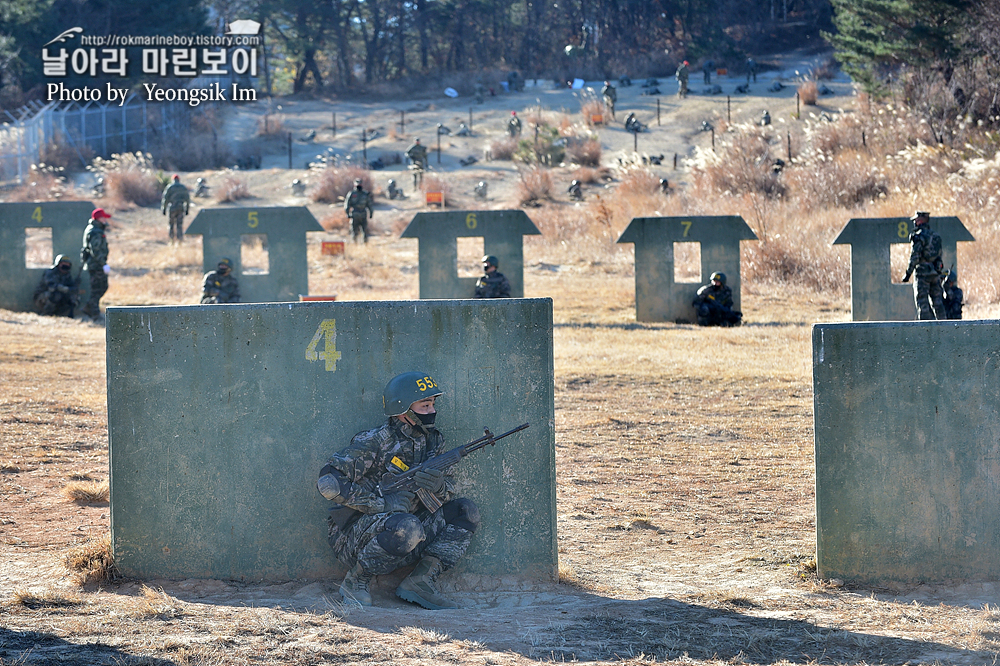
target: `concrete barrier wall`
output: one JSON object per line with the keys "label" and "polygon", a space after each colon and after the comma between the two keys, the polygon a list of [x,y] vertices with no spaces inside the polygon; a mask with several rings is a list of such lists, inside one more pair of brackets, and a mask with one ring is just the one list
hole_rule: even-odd
{"label": "concrete barrier wall", "polygon": [[[187,229],[185,234],[202,236],[204,269],[205,273],[215,270],[221,257],[229,257],[234,263],[233,274],[239,281],[242,303],[297,301],[300,294],[308,294],[307,232],[320,232],[324,231],[308,208],[302,207],[242,207],[201,209]],[[267,236],[269,267],[267,274],[243,274],[244,267],[241,257],[241,236],[250,234]]]}
{"label": "concrete barrier wall", "polygon": [[914,323],[818,324],[813,329],[817,526],[818,575],[868,583],[933,581],[946,579],[995,580],[1000,577],[1000,327],[996,321]]}
{"label": "concrete barrier wall", "polygon": [[453,211],[416,214],[402,234],[401,238],[418,238],[419,272],[419,293],[421,299],[461,299],[474,297],[477,278],[459,278],[457,272],[457,237],[483,237],[484,255],[495,255],[499,261],[499,269],[509,280],[512,297],[519,298],[524,296],[523,262],[523,235],[541,235],[525,212],[518,210],[498,210],[494,211]]}
{"label": "concrete barrier wall", "polygon": [[[851,245],[851,275],[852,319],[856,321],[900,321],[915,320],[916,314],[912,283],[894,284],[890,269],[890,249],[893,244],[906,244],[909,248],[909,235],[914,227],[909,218],[856,218],[850,220],[833,243]],[[931,228],[942,236],[942,258],[946,268],[957,267],[957,242],[976,240],[957,217],[931,217]]]}
{"label": "concrete barrier wall", "polygon": [[[30,228],[51,228],[53,259],[60,254],[65,254],[72,260],[74,277],[80,268],[80,252],[84,232],[95,206],[89,202],[47,202],[43,203],[0,203],[0,308],[16,311],[32,311],[34,307],[32,296],[41,279],[45,268],[27,268],[25,263],[26,249],[25,229]],[[89,276],[84,271],[81,282],[85,292],[89,287]],[[80,303],[86,303],[86,294],[81,297]]]}
{"label": "concrete barrier wall", "polygon": [[347,445],[354,433],[383,423],[381,389],[394,374],[424,369],[443,387],[438,423],[451,448],[482,436],[484,425],[497,434],[527,421],[531,427],[471,456],[454,468],[460,491],[480,505],[484,522],[458,572],[488,575],[513,574],[549,580],[557,575],[555,498],[552,309],[550,299],[506,299],[490,301],[376,302],[110,308],[107,313],[108,403],[111,473],[111,526],[116,559],[126,575],[144,577],[196,577],[274,581],[342,575],[325,538],[328,503],[315,488],[318,472],[330,454]]}
{"label": "concrete barrier wall", "polygon": [[[682,217],[634,218],[616,243],[635,243],[635,281],[637,321],[692,323],[697,319],[692,303],[700,286],[708,283],[710,274],[719,270],[727,275],[727,284],[733,291],[734,309],[741,310],[740,240],[756,240],[756,236],[740,216],[696,216]],[[674,242],[698,242],[701,247],[701,281],[697,283],[679,283],[674,281]]]}

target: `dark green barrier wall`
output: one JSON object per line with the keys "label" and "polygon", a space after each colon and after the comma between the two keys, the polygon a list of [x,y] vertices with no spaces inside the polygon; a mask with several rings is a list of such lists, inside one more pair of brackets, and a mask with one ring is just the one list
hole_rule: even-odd
{"label": "dark green barrier wall", "polygon": [[935,581],[947,579],[996,580],[1000,575],[1000,394],[1000,326],[993,322],[822,324],[813,328],[817,521],[817,561],[819,575],[869,583]]}
{"label": "dark green barrier wall", "polygon": [[495,255],[499,261],[499,270],[507,277],[511,287],[511,296],[515,298],[524,297],[523,266],[523,235],[541,235],[537,228],[522,210],[501,210],[497,211],[463,211],[428,213],[418,213],[402,234],[402,238],[418,238],[419,268],[419,291],[421,299],[451,299],[474,298],[476,278],[460,278],[457,274],[457,237],[483,237],[484,255]]}
{"label": "dark green barrier wall", "polygon": [[[49,202],[45,203],[10,203],[0,204],[0,308],[17,311],[31,311],[34,307],[32,295],[46,269],[25,267],[26,247],[25,228],[51,228],[53,257],[64,254],[72,260],[74,276],[80,268],[80,252],[84,232],[95,206],[89,202]],[[85,290],[89,282],[87,274],[83,273],[82,280]],[[86,302],[87,296],[83,295],[80,302]]]}
{"label": "dark green barrier wall", "polygon": [[381,392],[389,377],[410,370],[428,371],[446,392],[439,400],[438,424],[452,448],[481,436],[485,425],[497,434],[527,421],[531,427],[465,459],[455,470],[461,491],[480,505],[484,523],[459,571],[487,575],[510,574],[546,579],[556,576],[552,306],[548,298],[488,301],[323,303],[114,308],[107,312],[108,403],[111,473],[111,521],[116,560],[126,574],[143,577],[203,577],[248,580],[280,580],[329,577],[340,573],[325,538],[327,503],[314,487],[319,471],[330,454],[347,445],[354,433],[383,423]]}
{"label": "dark green barrier wall", "polygon": [[[916,316],[912,283],[893,285],[890,273],[890,246],[904,242],[909,248],[909,233],[915,228],[907,217],[894,218],[881,218],[851,219],[835,240],[833,244],[849,244],[851,248],[851,266],[852,320],[857,321],[897,321],[914,320]],[[956,246],[958,241],[974,241],[974,238],[957,217],[931,217],[930,227],[942,236],[944,267],[957,266]]]}
{"label": "dark green barrier wall", "polygon": [[[696,320],[696,313],[691,304],[700,286],[708,283],[710,274],[719,270],[727,275],[727,284],[733,291],[734,309],[741,310],[740,240],[756,240],[756,236],[740,216],[715,216],[711,217],[680,217],[634,218],[616,242],[635,244],[635,279],[637,320],[645,322],[666,322],[691,323]],[[699,242],[701,247],[701,271],[702,279],[700,283],[678,283],[674,281],[674,242]]]}
{"label": "dark green barrier wall", "polygon": [[[300,294],[308,294],[307,233],[324,231],[306,207],[241,207],[237,208],[211,208],[201,210],[186,230],[187,235],[202,235],[204,272],[214,271],[221,257],[228,257],[234,261],[233,274],[238,278],[243,303],[258,302],[297,301]],[[262,234],[267,236],[270,271],[266,274],[243,274],[243,264],[241,260],[241,236],[250,234]]]}

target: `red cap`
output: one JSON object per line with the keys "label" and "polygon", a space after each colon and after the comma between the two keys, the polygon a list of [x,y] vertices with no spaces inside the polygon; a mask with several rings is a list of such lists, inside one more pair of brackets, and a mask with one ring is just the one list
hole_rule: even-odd
{"label": "red cap", "polygon": [[111,219],[111,215],[110,215],[102,208],[96,208],[92,213],[92,219],[98,220],[103,219]]}
{"label": "red cap", "polygon": [[512,116],[516,116],[516,111],[512,111],[511,114]]}
{"label": "red cap", "polygon": [[173,174],[172,179],[175,180],[179,180],[180,178],[181,177],[177,174]]}
{"label": "red cap", "polygon": [[689,65],[689,62],[685,60],[684,62],[683,60],[683,64],[685,65]]}

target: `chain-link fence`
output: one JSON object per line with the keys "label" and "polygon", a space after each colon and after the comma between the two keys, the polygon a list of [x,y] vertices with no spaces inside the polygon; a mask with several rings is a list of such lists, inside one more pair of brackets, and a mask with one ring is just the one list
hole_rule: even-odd
{"label": "chain-link fence", "polygon": [[32,102],[14,111],[0,111],[0,182],[22,182],[30,173],[31,165],[40,162],[47,146],[57,144],[70,146],[84,167],[92,156],[108,157],[114,153],[145,151],[158,140],[169,134],[185,131],[190,126],[190,107],[181,103],[149,103],[133,93],[122,103],[47,103]]}

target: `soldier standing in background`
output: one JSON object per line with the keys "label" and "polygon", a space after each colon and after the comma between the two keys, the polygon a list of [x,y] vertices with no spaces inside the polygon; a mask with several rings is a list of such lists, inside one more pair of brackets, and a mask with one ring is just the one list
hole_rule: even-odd
{"label": "soldier standing in background", "polygon": [[615,118],[615,106],[617,99],[617,93],[615,88],[609,81],[605,80],[604,85],[601,92],[605,105],[609,110],[613,121]]}
{"label": "soldier standing in background", "polygon": [[422,170],[426,169],[427,161],[427,148],[421,144],[419,138],[415,138],[413,144],[405,151],[412,164]]}
{"label": "soldier standing in background", "polygon": [[902,282],[909,282],[912,274],[916,272],[916,278],[913,284],[915,304],[919,320],[946,319],[941,280],[943,269],[941,237],[929,227],[930,213],[925,211],[918,211],[910,218],[916,228],[910,235],[911,253],[908,267]]}
{"label": "soldier standing in background", "polygon": [[92,212],[92,216],[83,234],[83,242],[81,250],[81,262],[88,272],[90,283],[90,292],[88,301],[81,312],[95,321],[101,317],[99,300],[108,290],[108,276],[111,267],[107,264],[109,250],[106,236],[107,222],[112,217],[101,208],[97,208]]}
{"label": "soldier standing in background", "polygon": [[498,259],[494,256],[490,255],[483,257],[482,261],[483,265],[484,275],[477,280],[475,294],[474,298],[510,298],[510,284],[506,277],[498,271]]}
{"label": "soldier standing in background", "polygon": [[522,125],[520,119],[516,116],[516,111],[511,111],[511,117],[508,121],[507,126],[507,130],[511,138],[516,138],[522,133]]}
{"label": "soldier standing in background", "polygon": [[715,68],[714,60],[708,58],[703,64],[703,70],[704,84],[708,85],[711,84],[711,71]]}
{"label": "soldier standing in background", "polygon": [[180,181],[180,175],[174,174],[172,178],[172,182],[163,192],[161,203],[161,212],[165,215],[169,214],[169,236],[171,243],[183,241],[183,218],[189,211],[190,196],[188,190]]}
{"label": "soldier standing in background", "polygon": [[678,97],[685,98],[688,93],[689,69],[689,63],[685,60],[678,67],[675,74],[675,77],[678,82]]}
{"label": "soldier standing in background", "polygon": [[317,488],[323,497],[335,503],[328,519],[328,540],[339,562],[350,568],[339,590],[344,601],[365,607],[373,604],[370,587],[373,578],[416,563],[414,570],[397,586],[396,596],[431,610],[458,608],[457,604],[437,593],[436,577],[455,566],[467,549],[480,523],[479,509],[473,501],[458,496],[450,474],[443,470],[430,469],[418,471],[414,477],[419,488],[433,495],[444,505],[432,513],[412,492],[401,490],[383,495],[376,491],[383,473],[399,473],[445,452],[444,437],[434,425],[436,414],[435,401],[443,392],[429,375],[422,372],[406,372],[391,379],[383,391],[383,409],[387,420],[379,427],[357,433],[347,447],[334,454],[320,472]]}
{"label": "soldier standing in background", "polygon": [[228,258],[222,258],[218,264],[216,270],[205,274],[203,281],[203,293],[200,303],[207,304],[239,303],[241,299],[238,282],[232,274],[233,262]]}
{"label": "soldier standing in background", "polygon": [[363,190],[362,179],[355,179],[354,183],[355,189],[351,191],[345,200],[344,209],[350,219],[352,239],[356,242],[359,234],[363,234],[364,242],[368,242],[369,233],[368,228],[368,220],[373,214],[370,193]]}
{"label": "soldier standing in background", "polygon": [[756,84],[757,65],[756,61],[752,58],[747,58],[746,62],[747,72],[747,84],[751,83],[751,77]]}
{"label": "soldier standing in background", "polygon": [[73,318],[75,308],[78,302],[78,282],[72,275],[71,271],[72,265],[70,259],[64,255],[58,255],[52,267],[45,271],[37,288],[33,295],[36,308],[39,314],[48,316],[52,315]]}

